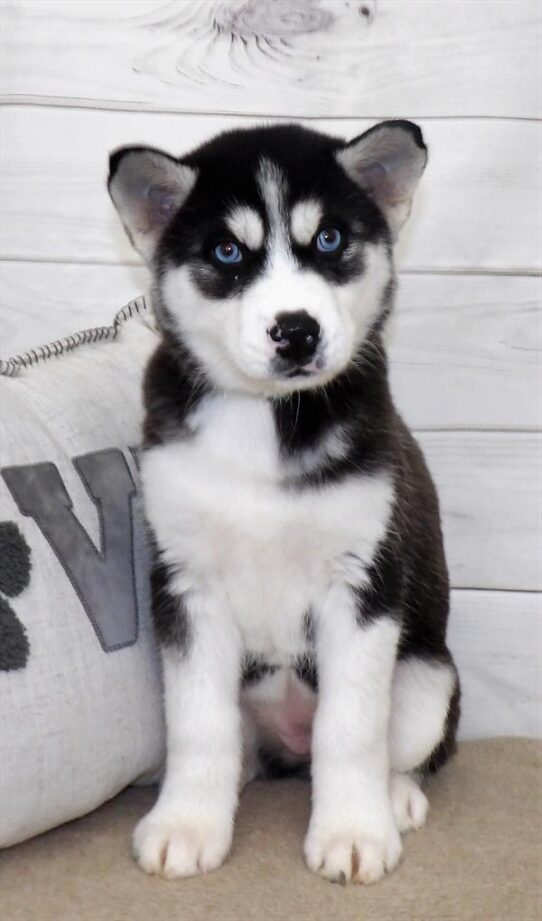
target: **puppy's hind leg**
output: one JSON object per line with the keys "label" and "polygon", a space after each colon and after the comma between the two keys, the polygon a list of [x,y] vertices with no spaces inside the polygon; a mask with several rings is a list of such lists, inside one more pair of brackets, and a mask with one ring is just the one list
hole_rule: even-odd
{"label": "puppy's hind leg", "polygon": [[406,773],[392,772],[390,778],[390,793],[393,812],[397,827],[400,833],[421,828],[425,823],[429,806],[428,799],[420,787],[421,779],[419,775]]}
{"label": "puppy's hind leg", "polygon": [[397,662],[394,676],[390,722],[390,760],[391,766],[390,791],[394,816],[400,832],[421,828],[425,822],[429,803],[421,787],[424,776],[437,770],[446,762],[455,749],[455,737],[459,715],[459,685],[456,671],[451,659],[447,662],[410,656]]}

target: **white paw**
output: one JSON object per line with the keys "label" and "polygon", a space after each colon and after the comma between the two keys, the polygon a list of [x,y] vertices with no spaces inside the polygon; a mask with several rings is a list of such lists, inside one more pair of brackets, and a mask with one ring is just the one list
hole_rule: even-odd
{"label": "white paw", "polygon": [[317,829],[309,831],[305,843],[305,856],[309,869],[334,882],[345,884],[350,881],[355,883],[368,884],[376,882],[396,867],[400,859],[402,851],[401,839],[394,824],[390,823],[388,830],[384,833],[372,836],[364,834],[361,825],[359,832]]}
{"label": "white paw", "polygon": [[425,823],[429,806],[427,798],[415,780],[407,774],[396,773],[392,775],[390,783],[390,791],[393,813],[398,829],[402,833],[414,829],[420,829]]}
{"label": "white paw", "polygon": [[191,876],[218,868],[223,862],[230,848],[232,834],[231,827],[220,829],[208,824],[204,825],[196,822],[180,821],[172,812],[168,814],[152,810],[136,827],[133,838],[133,854],[140,867],[149,874],[157,874],[167,879]]}

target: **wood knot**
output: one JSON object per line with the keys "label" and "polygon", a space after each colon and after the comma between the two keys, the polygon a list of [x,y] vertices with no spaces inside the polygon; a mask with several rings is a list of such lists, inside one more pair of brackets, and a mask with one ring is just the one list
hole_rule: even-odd
{"label": "wood knot", "polygon": [[367,20],[369,21],[374,18],[374,9],[365,4],[359,7],[359,14]]}
{"label": "wood knot", "polygon": [[249,0],[242,5],[222,4],[214,15],[214,27],[219,33],[228,32],[233,36],[241,38],[265,37],[269,38],[286,37],[319,31],[328,28],[334,19],[332,13],[320,7],[317,0]]}

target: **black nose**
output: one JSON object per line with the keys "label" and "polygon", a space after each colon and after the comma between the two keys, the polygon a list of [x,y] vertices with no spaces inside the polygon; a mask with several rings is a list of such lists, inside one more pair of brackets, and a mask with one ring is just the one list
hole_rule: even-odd
{"label": "black nose", "polygon": [[276,324],[271,327],[269,334],[272,340],[277,343],[276,353],[282,357],[298,364],[308,364],[316,351],[320,335],[319,323],[304,310],[289,313],[285,312],[276,315]]}

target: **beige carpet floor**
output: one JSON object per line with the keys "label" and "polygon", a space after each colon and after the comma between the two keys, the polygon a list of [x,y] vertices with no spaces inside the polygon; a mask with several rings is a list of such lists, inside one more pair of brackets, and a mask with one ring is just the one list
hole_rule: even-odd
{"label": "beige carpet floor", "polygon": [[425,828],[406,837],[404,860],[396,872],[372,887],[334,885],[309,874],[302,861],[302,842],[309,815],[309,785],[301,781],[255,782],[243,793],[233,850],[224,867],[203,877],[171,882],[145,876],[130,859],[131,828],[154,800],[155,789],[129,789],[96,812],[2,853],[0,861],[0,921],[527,921],[541,920],[542,856],[541,749],[534,740],[491,740],[462,744],[455,760],[429,785],[431,812]]}

